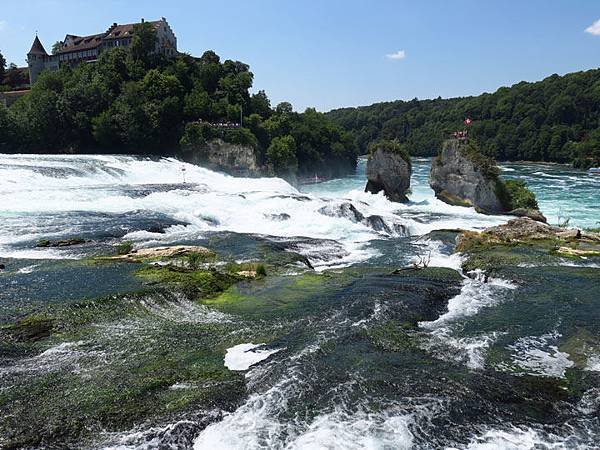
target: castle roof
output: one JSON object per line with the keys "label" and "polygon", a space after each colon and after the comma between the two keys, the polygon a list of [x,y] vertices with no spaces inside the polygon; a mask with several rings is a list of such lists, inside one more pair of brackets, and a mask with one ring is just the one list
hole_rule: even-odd
{"label": "castle roof", "polygon": [[30,50],[28,54],[31,54],[48,56],[48,55],[37,35],[36,35],[35,39]]}
{"label": "castle roof", "polygon": [[[105,39],[116,39],[126,37],[131,37],[133,34],[133,27],[137,24],[124,24],[120,25],[114,24],[107,32]],[[149,23],[153,26],[155,30],[159,28],[163,21],[152,21],[147,23]]]}
{"label": "castle roof", "polygon": [[78,51],[94,49],[100,46],[105,33],[95,34],[96,35],[85,36],[81,37],[73,35],[67,35],[67,38],[71,37],[72,44],[68,45],[63,44],[58,54],[67,53]]}

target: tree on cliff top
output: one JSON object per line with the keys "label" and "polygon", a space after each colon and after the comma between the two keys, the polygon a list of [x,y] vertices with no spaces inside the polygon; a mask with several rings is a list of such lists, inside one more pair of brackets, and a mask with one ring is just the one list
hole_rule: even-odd
{"label": "tree on cliff top", "polygon": [[401,144],[396,140],[379,140],[368,145],[368,152],[370,156],[376,151],[380,149],[384,151],[392,153],[397,154],[402,157],[402,159],[410,165],[411,165],[411,158],[409,153],[406,148],[406,146]]}
{"label": "tree on cliff top", "polygon": [[2,53],[0,51],[0,85],[3,84],[5,74],[6,70],[6,60]]}
{"label": "tree on cliff top", "polygon": [[136,60],[143,62],[146,65],[148,65],[152,52],[156,49],[157,36],[152,24],[148,22],[144,22],[133,25],[133,37],[129,48],[132,56]]}

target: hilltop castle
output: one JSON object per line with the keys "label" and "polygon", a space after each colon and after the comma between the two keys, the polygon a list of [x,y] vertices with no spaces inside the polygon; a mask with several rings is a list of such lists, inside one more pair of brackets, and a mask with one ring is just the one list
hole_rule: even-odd
{"label": "hilltop castle", "polygon": [[[37,35],[27,56],[30,84],[33,85],[42,71],[47,70],[53,71],[57,70],[63,65],[75,66],[83,62],[95,62],[102,50],[115,47],[126,47],[130,45],[133,35],[133,28],[135,24],[129,24],[121,25],[115,23],[105,32],[87,36],[66,35],[64,41],[60,42],[60,47],[54,50],[53,54],[48,54],[39,39]],[[177,55],[177,39],[164,16],[161,20],[149,22],[156,32],[157,39],[155,52],[170,56]],[[145,23],[143,18],[140,23]]]}

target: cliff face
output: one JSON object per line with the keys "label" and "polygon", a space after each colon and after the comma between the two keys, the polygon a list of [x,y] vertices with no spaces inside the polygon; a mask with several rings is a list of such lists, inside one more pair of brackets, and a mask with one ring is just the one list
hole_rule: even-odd
{"label": "cliff face", "polygon": [[497,177],[486,174],[482,167],[466,156],[466,141],[450,140],[445,142],[442,151],[438,157],[433,160],[430,172],[430,185],[439,199],[447,203],[462,206],[473,206],[483,212],[492,214],[506,212],[497,194]]}
{"label": "cliff face", "polygon": [[406,195],[410,187],[410,181],[412,169],[409,161],[405,160],[401,154],[381,148],[376,148],[372,153],[367,164],[366,173],[368,181],[364,192],[376,193],[383,191],[389,200],[397,202],[407,202],[408,199]]}
{"label": "cliff face", "polygon": [[220,139],[214,139],[202,145],[192,145],[184,149],[183,154],[183,158],[188,162],[206,167],[210,169],[224,172],[232,175],[252,177],[261,175],[261,168],[258,163],[254,149],[250,146],[228,143]]}

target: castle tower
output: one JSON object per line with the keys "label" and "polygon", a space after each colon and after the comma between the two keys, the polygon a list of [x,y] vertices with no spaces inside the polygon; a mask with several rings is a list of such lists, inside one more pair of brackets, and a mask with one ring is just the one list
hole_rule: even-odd
{"label": "castle tower", "polygon": [[29,68],[30,84],[33,85],[37,79],[39,75],[44,69],[49,56],[40,41],[37,34],[31,48],[27,55],[28,66]]}

